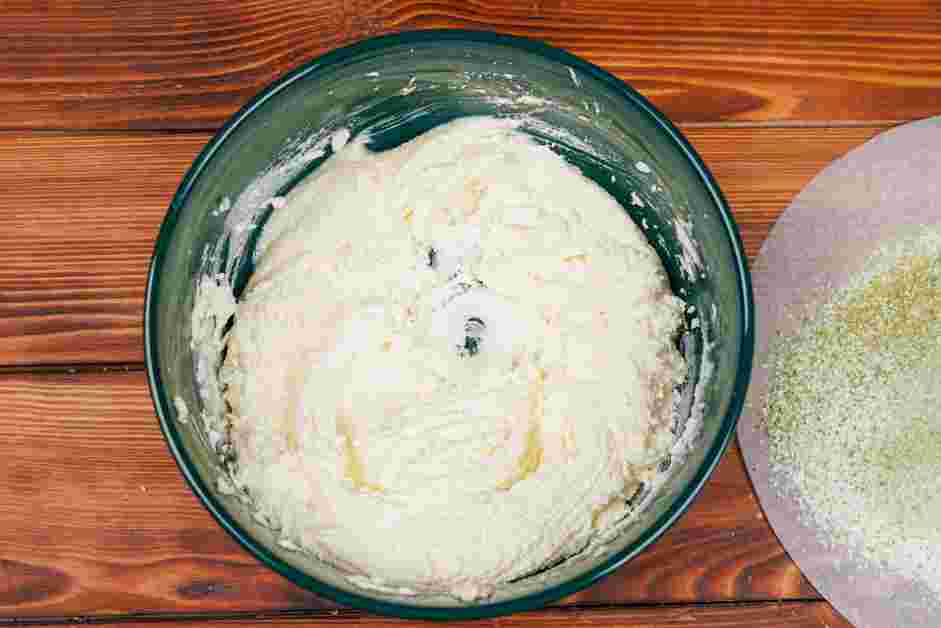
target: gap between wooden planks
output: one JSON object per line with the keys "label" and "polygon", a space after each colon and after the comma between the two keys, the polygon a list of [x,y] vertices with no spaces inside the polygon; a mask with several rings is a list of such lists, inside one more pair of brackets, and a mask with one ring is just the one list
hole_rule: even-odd
{"label": "gap between wooden planks", "polygon": [[[142,372],[77,373],[0,375],[0,437],[5,449],[0,461],[0,580],[0,617],[101,615],[140,612],[221,612],[333,607],[268,570],[236,545],[200,505],[177,470],[159,429]],[[778,544],[760,510],[745,473],[739,450],[733,445],[688,513],[659,541],[606,580],[568,599],[566,603],[619,603],[704,602],[817,598],[816,594]]]}
{"label": "gap between wooden planks", "polygon": [[941,14],[934,3],[918,0],[731,2],[635,2],[624,0],[435,0],[255,0],[250,2],[169,0],[130,7],[114,2],[13,2],[4,3],[0,41],[0,127],[11,129],[50,128],[85,128],[214,129],[273,78],[327,50],[378,34],[420,28],[459,27],[495,31],[541,39],[588,59],[630,83],[675,121],[772,120],[875,120],[919,118],[935,114],[941,90]]}
{"label": "gap between wooden planks", "polygon": [[[573,626],[607,628],[852,628],[851,624],[844,619],[825,602],[786,602],[780,603],[723,604],[717,605],[680,605],[622,608],[589,607],[553,608],[489,620],[448,622],[448,626],[459,628],[566,628]],[[362,626],[385,627],[411,625],[415,623],[404,620],[377,617],[350,610],[334,610],[299,614],[295,616],[279,614],[273,616],[182,619],[174,619],[173,628],[195,628],[205,626],[210,621],[215,625],[231,628],[290,628],[303,625],[315,625],[337,627],[355,627]],[[137,621],[133,619],[121,620],[120,627],[136,628],[154,627],[154,621]],[[116,625],[95,621],[99,625]]]}
{"label": "gap between wooden planks", "polygon": [[[142,308],[146,273],[156,234],[171,197],[189,163],[210,136],[203,134],[80,134],[0,132],[0,190],[0,244],[0,367],[92,363],[139,364],[142,360]],[[684,131],[714,172],[732,207],[749,256],[754,256],[778,214],[813,176],[834,159],[888,127],[888,125],[853,127],[740,127],[712,126],[688,128]]]}

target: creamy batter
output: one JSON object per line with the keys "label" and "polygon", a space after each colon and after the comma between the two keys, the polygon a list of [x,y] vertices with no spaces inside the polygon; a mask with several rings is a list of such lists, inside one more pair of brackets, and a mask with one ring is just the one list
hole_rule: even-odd
{"label": "creamy batter", "polygon": [[675,389],[685,378],[686,364],[674,346],[684,304],[671,294],[659,258],[613,198],[546,147],[537,145],[507,120],[469,118],[442,126],[392,151],[375,155],[346,133],[334,136],[334,155],[287,197],[265,226],[256,250],[256,270],[237,305],[221,373],[231,441],[237,456],[236,484],[247,489],[262,517],[281,530],[282,538],[348,570],[360,582],[373,586],[442,591],[465,599],[487,595],[497,586],[583,549],[626,515],[629,500],[671,448]]}

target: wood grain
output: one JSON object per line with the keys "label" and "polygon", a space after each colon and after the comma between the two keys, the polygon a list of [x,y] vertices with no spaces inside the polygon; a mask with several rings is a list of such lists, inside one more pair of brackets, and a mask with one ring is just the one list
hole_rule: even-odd
{"label": "wood grain", "polygon": [[[490,620],[448,622],[454,628],[568,628],[572,626],[607,628],[852,628],[851,624],[824,602],[790,603],[786,602],[718,605],[681,605],[661,607],[619,608],[567,608],[549,609]],[[226,628],[290,628],[307,625],[342,628],[353,628],[366,626],[385,627],[416,625],[417,622],[378,617],[347,610],[333,610],[305,614],[295,617],[278,616],[274,617],[213,619],[211,624]],[[202,620],[177,620],[171,625],[175,628],[193,628],[205,626],[207,621]],[[132,628],[153,628],[153,622],[123,621],[119,624],[97,624]]]}
{"label": "wood grain", "polygon": [[[154,240],[166,208],[182,174],[208,137],[202,134],[118,134],[0,133],[0,188],[7,192],[0,197],[0,365],[39,365],[142,361],[141,317],[146,272]],[[712,169],[733,208],[748,254],[753,257],[775,219],[798,191],[829,162],[887,127],[883,126],[840,128],[709,127],[686,128],[686,133]]]}
{"label": "wood grain", "polygon": [[[0,617],[41,617],[166,612],[218,612],[329,608],[333,605],[299,589],[262,566],[230,540],[190,493],[164,444],[141,372],[80,373],[72,374],[0,374],[0,440],[5,446],[0,462],[0,568]],[[744,471],[739,451],[733,446],[690,511],[659,542],[597,586],[572,597],[566,603],[642,603],[801,599],[817,597],[776,541],[759,508]]]}
{"label": "wood grain", "polygon": [[212,130],[271,79],[327,50],[376,34],[420,28],[466,28],[490,30],[542,39],[578,54],[627,80],[676,121],[779,120],[905,120],[937,114],[941,91],[941,13],[935,3],[922,0],[838,0],[810,3],[797,0],[748,2],[634,2],[627,0],[390,0],[250,0],[242,2],[223,0],[118,3],[107,0],[34,2],[6,0],[0,18],[0,127],[10,129],[192,128]]}
{"label": "wood grain", "polygon": [[203,135],[157,135],[135,136],[28,134],[0,134],[0,188],[6,192],[0,199],[0,364],[19,364],[91,362],[136,362],[142,358],[142,308],[146,273],[159,225],[186,167],[208,138]]}

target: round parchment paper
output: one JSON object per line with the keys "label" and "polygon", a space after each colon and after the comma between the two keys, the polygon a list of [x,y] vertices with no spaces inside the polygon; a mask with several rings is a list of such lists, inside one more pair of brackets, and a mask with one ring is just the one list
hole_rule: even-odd
{"label": "round parchment paper", "polygon": [[898,127],[880,135],[827,167],[799,194],[777,222],[763,246],[752,273],[757,307],[755,367],[738,434],[747,469],[766,515],[783,546],[817,590],[858,628],[872,628],[941,626],[941,600],[922,586],[852,557],[843,548],[826,546],[824,533],[801,519],[797,501],[778,492],[779,479],[769,467],[769,451],[763,410],[768,386],[767,356],[770,341],[781,333],[786,337],[797,329],[800,319],[829,297],[832,287],[841,288],[849,275],[864,268],[867,259],[881,243],[941,224],[941,116]]}

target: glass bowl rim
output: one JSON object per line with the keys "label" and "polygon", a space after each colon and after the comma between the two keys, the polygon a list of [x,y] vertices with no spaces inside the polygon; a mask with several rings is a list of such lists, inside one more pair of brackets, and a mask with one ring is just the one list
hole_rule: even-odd
{"label": "glass bowl rim", "polygon": [[[327,52],[278,77],[227,120],[196,157],[173,196],[157,238],[147,277],[143,326],[146,370],[149,388],[162,433],[177,464],[190,487],[210,514],[239,544],[269,568],[303,589],[338,603],[376,613],[410,619],[472,619],[498,616],[537,608],[587,588],[639,554],[664,534],[691,504],[718,463],[729,442],[742,408],[751,372],[754,343],[754,301],[743,245],[725,198],[705,164],[678,129],[638,92],[605,70],[570,53],[536,40],[491,32],[456,29],[432,29],[378,36]],[[736,326],[741,330],[738,370],[728,411],[712,444],[696,474],[663,515],[636,540],[586,572],[544,590],[508,600],[471,605],[427,606],[382,600],[344,590],[316,578],[281,560],[239,525],[201,479],[185,447],[158,369],[157,322],[159,314],[156,301],[164,260],[181,211],[196,180],[230,135],[261,106],[277,97],[278,93],[299,81],[314,80],[323,69],[365,53],[395,46],[432,43],[478,44],[512,48],[559,63],[590,76],[609,87],[646,116],[664,133],[688,160],[717,208],[733,255],[738,283],[737,295],[740,315]]]}

